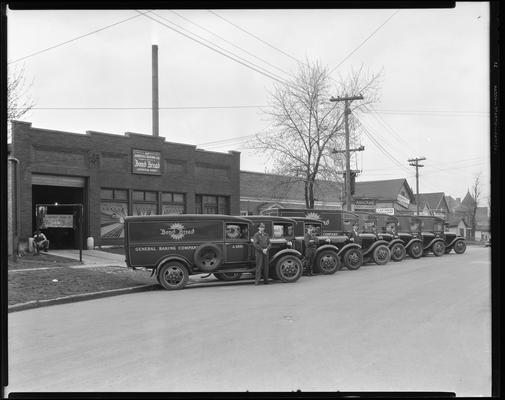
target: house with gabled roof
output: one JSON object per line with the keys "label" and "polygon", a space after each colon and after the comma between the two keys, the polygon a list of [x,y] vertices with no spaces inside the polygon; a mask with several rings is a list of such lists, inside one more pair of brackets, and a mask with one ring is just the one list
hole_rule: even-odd
{"label": "house with gabled roof", "polygon": [[355,182],[355,191],[353,195],[353,201],[352,210],[359,210],[388,213],[393,214],[411,214],[413,202],[415,205],[415,196],[406,179],[400,179],[371,181]]}
{"label": "house with gabled roof", "polygon": [[[477,207],[475,215],[475,240],[480,241],[487,241],[490,237],[490,220],[488,207]],[[471,231],[473,207],[475,202],[473,197],[468,190],[467,193],[459,206],[454,209],[454,215],[458,218],[463,219],[468,226],[468,231],[467,236],[470,237]]]}
{"label": "house with gabled roof", "polygon": [[450,214],[448,220],[448,228],[449,232],[456,233],[456,234],[470,240],[471,227],[466,221],[463,217],[452,214]]}
{"label": "house with gabled roof", "polygon": [[421,216],[422,215],[429,215],[438,216],[447,220],[450,213],[450,209],[446,199],[445,193],[441,192],[436,192],[432,193],[421,193],[418,195],[416,195],[416,201],[419,206]]}

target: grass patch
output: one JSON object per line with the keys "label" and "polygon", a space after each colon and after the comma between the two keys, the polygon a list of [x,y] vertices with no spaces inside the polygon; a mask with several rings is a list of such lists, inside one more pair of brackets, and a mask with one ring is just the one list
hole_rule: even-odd
{"label": "grass patch", "polygon": [[8,260],[8,269],[11,270],[35,268],[60,267],[78,264],[80,262],[73,259],[53,255],[49,253],[41,252],[39,255],[31,254],[24,255],[23,257],[17,257],[17,261],[14,261],[12,255]]}
{"label": "grass patch", "polygon": [[135,271],[120,267],[71,268],[71,267],[40,270],[24,271],[13,271],[9,273],[8,286],[8,305],[37,300],[47,300],[72,295],[90,293],[109,290],[133,287],[149,284],[157,284],[155,277],[150,277],[150,273],[146,271]]}

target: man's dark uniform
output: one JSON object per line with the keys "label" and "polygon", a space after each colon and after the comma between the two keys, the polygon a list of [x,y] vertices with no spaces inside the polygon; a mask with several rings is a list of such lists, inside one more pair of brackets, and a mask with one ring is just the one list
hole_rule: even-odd
{"label": "man's dark uniform", "polygon": [[269,235],[265,232],[262,233],[258,231],[254,234],[253,239],[253,245],[255,249],[256,268],[255,275],[255,284],[258,284],[261,278],[262,270],[263,270],[264,283],[267,284],[268,283],[269,261],[268,254],[263,254],[263,249],[270,249],[270,239]]}
{"label": "man's dark uniform", "polygon": [[305,248],[306,269],[307,275],[313,275],[313,261],[315,253],[317,247],[316,242],[316,237],[314,233],[309,233],[307,230],[304,236]]}
{"label": "man's dark uniform", "polygon": [[354,243],[360,244],[361,245],[362,238],[359,235],[358,229],[358,225],[353,225],[353,229],[352,230],[349,234],[350,238],[353,239]]}

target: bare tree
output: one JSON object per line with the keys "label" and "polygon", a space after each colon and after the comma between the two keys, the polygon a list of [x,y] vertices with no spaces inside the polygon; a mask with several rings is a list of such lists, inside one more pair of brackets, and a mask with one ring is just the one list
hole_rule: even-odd
{"label": "bare tree", "polygon": [[16,68],[11,72],[9,72],[7,86],[7,118],[9,122],[8,131],[8,141],[11,141],[11,136],[10,121],[19,119],[27,113],[33,108],[35,103],[28,93],[28,91],[32,85],[32,83],[28,84],[26,83],[24,66],[21,68]]}
{"label": "bare tree", "polygon": [[472,186],[471,191],[472,202],[470,212],[471,239],[471,240],[475,240],[475,236],[477,224],[476,218],[477,210],[481,195],[482,194],[480,178],[482,177],[480,172],[475,178]]}
{"label": "bare tree", "polygon": [[[342,160],[337,158],[331,151],[335,149],[342,149],[344,145],[344,106],[342,102],[329,102],[330,97],[363,94],[364,100],[351,104],[351,112],[358,113],[367,110],[367,105],[377,101],[378,83],[379,75],[364,72],[362,67],[357,71],[352,71],[348,76],[335,81],[329,75],[328,68],[321,66],[318,62],[312,63],[307,61],[292,80],[284,84],[275,84],[268,109],[265,111],[271,122],[271,127],[266,131],[256,135],[251,147],[262,153],[270,156],[273,161],[271,172],[290,177],[291,182],[303,182],[306,208],[314,208],[314,192],[317,179],[340,180],[336,172]],[[350,139],[356,139],[353,134]]]}

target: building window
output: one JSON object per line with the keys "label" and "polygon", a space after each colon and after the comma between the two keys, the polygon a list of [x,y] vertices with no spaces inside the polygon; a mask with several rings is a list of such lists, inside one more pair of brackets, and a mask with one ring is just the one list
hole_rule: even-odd
{"label": "building window", "polygon": [[195,195],[195,214],[230,214],[229,196],[222,196],[200,195]]}
{"label": "building window", "polygon": [[102,188],[100,193],[101,197],[100,207],[101,211],[101,224],[100,233],[102,239],[119,239],[124,237],[124,217],[128,215],[128,191],[124,189],[120,189]]}
{"label": "building window", "polygon": [[165,192],[161,194],[161,214],[181,214],[185,213],[185,195],[181,193],[171,193]]}
{"label": "building window", "polygon": [[132,210],[132,215],[156,215],[158,207],[157,206],[157,192],[145,191],[138,191],[134,190],[132,197],[133,201]]}

